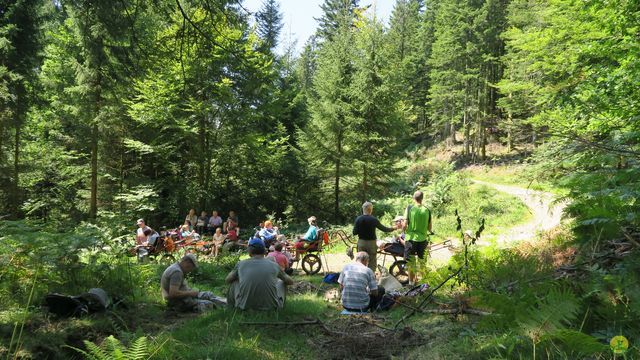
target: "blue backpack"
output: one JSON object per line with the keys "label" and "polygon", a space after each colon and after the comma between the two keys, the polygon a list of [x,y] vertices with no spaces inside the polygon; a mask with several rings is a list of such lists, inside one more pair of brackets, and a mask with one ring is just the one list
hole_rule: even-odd
{"label": "blue backpack", "polygon": [[325,283],[329,284],[333,284],[338,283],[338,279],[340,274],[332,272],[324,276],[323,281]]}

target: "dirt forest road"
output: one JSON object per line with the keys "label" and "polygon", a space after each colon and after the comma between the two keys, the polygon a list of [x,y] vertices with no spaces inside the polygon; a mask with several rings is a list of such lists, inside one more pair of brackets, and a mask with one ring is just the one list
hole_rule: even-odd
{"label": "dirt forest road", "polygon": [[[531,220],[523,224],[517,225],[507,230],[496,239],[497,245],[501,247],[508,247],[511,243],[519,241],[534,239],[538,236],[540,232],[552,229],[560,224],[563,211],[566,206],[564,202],[555,203],[555,196],[550,193],[523,188],[515,186],[498,184],[476,180],[472,180],[475,184],[480,184],[495,188],[497,190],[511,195],[519,199],[524,202],[533,216]],[[344,252],[337,254],[328,254],[322,257],[325,266],[323,270],[327,270],[331,272],[339,272],[345,265],[351,261]],[[431,253],[430,258],[431,262],[438,266],[446,264],[454,253],[451,249],[444,248]],[[389,267],[393,260],[389,255],[385,262],[385,267]],[[484,246],[488,245],[488,242],[480,240],[477,245]],[[378,260],[378,264],[383,264],[383,258],[379,255]]]}
{"label": "dirt forest road", "polygon": [[535,239],[541,231],[546,231],[552,229],[560,224],[563,211],[566,206],[565,202],[555,202],[555,196],[551,193],[533,190],[514,186],[497,184],[476,180],[471,180],[475,183],[492,187],[501,192],[507,193],[520,199],[526,205],[533,216],[533,219],[526,223],[514,227],[498,237],[497,244],[503,246],[515,241]]}

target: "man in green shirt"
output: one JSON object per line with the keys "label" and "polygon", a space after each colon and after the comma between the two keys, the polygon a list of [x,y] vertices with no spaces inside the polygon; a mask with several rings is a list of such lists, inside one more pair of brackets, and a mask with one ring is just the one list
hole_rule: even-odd
{"label": "man in green shirt", "polygon": [[423,260],[429,238],[429,234],[432,230],[431,213],[429,209],[422,205],[423,193],[418,190],[413,194],[414,205],[409,205],[405,211],[405,218],[403,226],[405,230],[405,255],[409,260],[409,280],[410,284],[414,284],[416,280],[416,272],[417,260],[410,256],[416,254],[420,260]]}

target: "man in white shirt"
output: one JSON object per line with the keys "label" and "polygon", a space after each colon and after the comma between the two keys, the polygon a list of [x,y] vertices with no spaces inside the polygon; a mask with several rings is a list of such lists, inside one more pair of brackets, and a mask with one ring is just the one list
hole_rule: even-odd
{"label": "man in white shirt", "polygon": [[338,281],[342,291],[342,304],[345,310],[353,312],[361,312],[374,311],[384,294],[384,288],[377,284],[374,272],[368,267],[369,259],[368,253],[364,251],[359,251],[355,257],[355,262],[346,265],[340,275]]}

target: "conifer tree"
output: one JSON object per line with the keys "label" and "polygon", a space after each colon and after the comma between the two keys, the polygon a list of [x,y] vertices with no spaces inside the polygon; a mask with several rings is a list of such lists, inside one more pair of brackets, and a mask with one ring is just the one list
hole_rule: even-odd
{"label": "conifer tree", "polygon": [[353,106],[349,87],[353,79],[354,72],[353,59],[353,32],[349,26],[341,26],[333,39],[324,43],[320,54],[317,60],[317,68],[313,81],[313,96],[309,98],[310,119],[302,134],[300,134],[303,156],[310,168],[315,170],[324,179],[333,179],[324,183],[323,190],[328,189],[333,195],[333,219],[339,222],[343,220],[343,215],[341,211],[341,181],[344,176],[351,174],[350,161],[352,154],[348,146],[347,141],[353,130]]}
{"label": "conifer tree", "polygon": [[[4,105],[0,109],[0,154],[0,186],[3,190],[0,195],[8,197],[2,202],[8,205],[6,209],[16,218],[20,210],[19,205],[21,201],[20,178],[21,157],[24,126],[27,119],[27,114],[34,101],[34,87],[37,76],[37,68],[40,61],[39,52],[42,46],[41,28],[42,20],[41,14],[44,3],[38,0],[26,0],[22,1],[0,1],[0,104]],[[11,148],[10,155],[6,157],[4,147]],[[5,139],[11,139],[11,144],[5,145]]]}
{"label": "conifer tree", "polygon": [[420,140],[426,139],[428,123],[426,104],[428,99],[429,81],[429,60],[433,38],[433,25],[437,2],[428,2],[426,8],[421,0],[401,0],[396,2],[390,21],[390,27],[386,37],[386,55],[389,59],[391,82],[400,98],[402,107],[411,127],[412,136]]}
{"label": "conifer tree", "polygon": [[256,13],[257,29],[257,33],[264,42],[266,48],[272,51],[277,47],[280,34],[283,25],[282,21],[283,17],[280,10],[277,0],[264,0],[261,9]]}
{"label": "conifer tree", "polygon": [[324,40],[332,40],[334,36],[338,33],[339,29],[350,27],[355,16],[355,11],[358,6],[359,0],[325,0],[321,6],[323,13],[321,17],[316,19],[319,24],[316,34],[319,39]]}
{"label": "conifer tree", "polygon": [[353,129],[347,141],[353,149],[353,154],[355,169],[360,185],[360,200],[364,201],[382,193],[393,173],[394,155],[405,134],[406,122],[402,119],[398,104],[400,98],[393,85],[389,71],[391,60],[384,56],[384,47],[385,41],[382,24],[375,19],[364,19],[364,26],[357,29],[355,45],[356,51],[353,61],[355,71],[350,87],[353,106]]}

